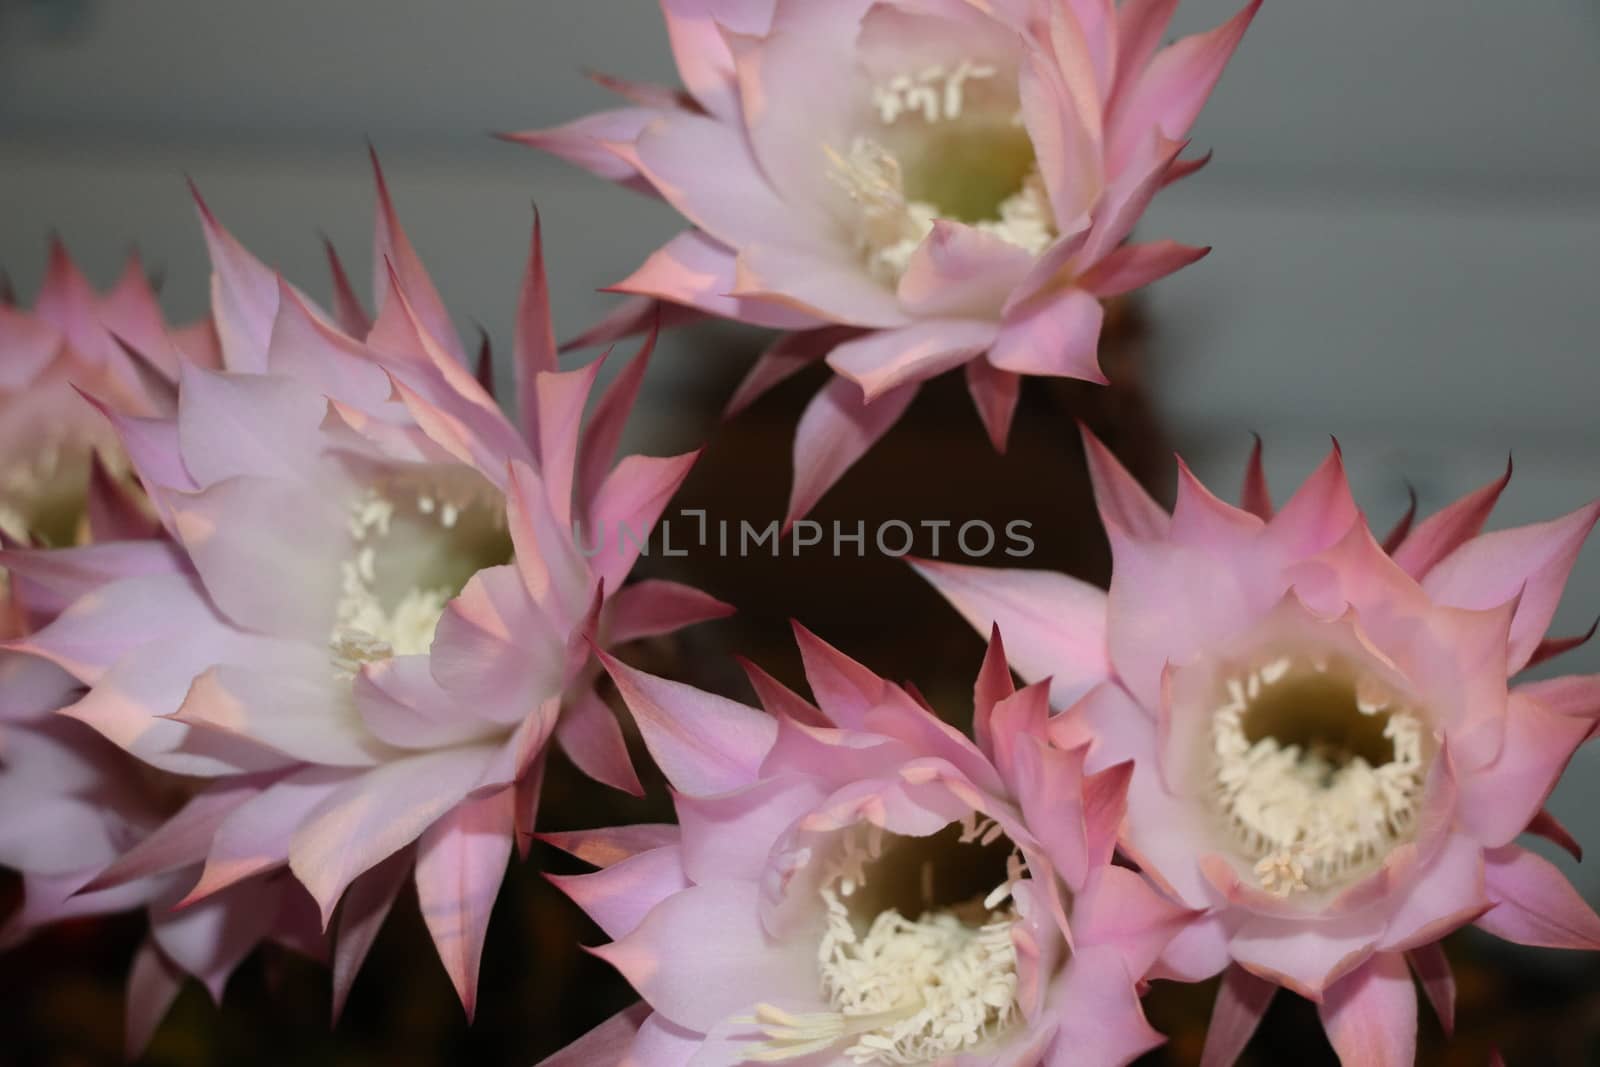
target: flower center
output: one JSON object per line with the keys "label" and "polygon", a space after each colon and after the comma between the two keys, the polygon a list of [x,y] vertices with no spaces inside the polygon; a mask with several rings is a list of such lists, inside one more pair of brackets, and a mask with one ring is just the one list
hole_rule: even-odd
{"label": "flower center", "polygon": [[1211,720],[1214,796],[1235,838],[1250,859],[1261,888],[1280,896],[1335,887],[1378,865],[1393,847],[1413,833],[1426,770],[1424,718],[1381,684],[1321,658],[1283,657],[1226,681],[1224,699]]}
{"label": "flower center", "polygon": [[1016,1021],[1017,961],[1011,930],[1018,915],[1009,902],[1013,886],[1028,876],[1023,859],[994,822],[975,816],[927,838],[888,836],[878,827],[848,831],[820,889],[827,916],[817,955],[822,993],[833,1011],[798,1015],[769,1004],[757,1005],[753,1023],[768,1039],[743,1051],[754,1062],[782,1062],[849,1042],[842,1054],[856,1064],[925,1064],[979,1047]]}
{"label": "flower center", "polygon": [[479,569],[504,562],[511,556],[501,503],[486,485],[443,489],[433,484],[394,483],[367,487],[350,503],[348,523],[353,553],[340,564],[340,592],[329,648],[337,672],[352,676],[364,663],[429,652],[438,622],[447,604]]}
{"label": "flower center", "polygon": [[857,211],[859,249],[874,277],[888,285],[896,285],[910,264],[913,253],[941,217],[962,221],[1037,255],[1056,238],[1055,222],[1030,139],[1022,123],[1015,94],[993,65],[964,61],[952,66],[934,65],[913,74],[900,74],[873,88],[873,102],[879,122],[877,128],[856,136],[844,152],[826,145],[830,177],[845,191]]}
{"label": "flower center", "polygon": [[[51,440],[22,460],[0,469],[0,530],[20,541],[55,547],[69,546],[78,542],[84,517],[91,451],[88,447],[69,447]],[[120,467],[108,453],[104,458],[109,466]]]}

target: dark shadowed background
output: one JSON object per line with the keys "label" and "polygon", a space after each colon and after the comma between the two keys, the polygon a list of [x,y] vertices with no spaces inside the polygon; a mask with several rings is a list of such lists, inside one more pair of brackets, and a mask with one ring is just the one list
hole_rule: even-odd
{"label": "dark shadowed background", "polygon": [[[954,388],[929,389],[905,424],[818,509],[818,520],[1030,519],[1040,550],[1032,562],[1103,581],[1107,550],[1092,521],[1071,417],[1094,424],[1160,495],[1170,489],[1174,447],[1219,491],[1232,491],[1255,430],[1280,494],[1315,467],[1335,433],[1375,528],[1400,517],[1412,486],[1427,510],[1498,475],[1511,451],[1518,469],[1498,522],[1552,518],[1600,494],[1600,115],[1600,4],[1592,0],[1352,0],[1330,5],[1281,0],[1266,6],[1196,131],[1216,162],[1157,201],[1144,232],[1217,247],[1212,256],[1120,309],[1108,355],[1112,390],[1029,382],[1010,455],[993,457],[966,400]],[[223,221],[253,250],[313,294],[327,294],[319,231],[340,245],[359,278],[370,264],[371,192],[365,141],[379,148],[404,221],[464,332],[482,325],[504,353],[534,202],[543,210],[559,332],[573,334],[612,305],[596,288],[620,279],[680,225],[673,212],[486,134],[552,124],[610,103],[582,69],[671,81],[664,33],[652,0],[140,0],[0,0],[0,264],[30,297],[55,230],[96,281],[109,282],[132,244],[163,273],[168,310],[183,318],[204,310],[207,264],[182,175],[193,177]],[[150,1048],[149,1064],[532,1064],[627,1001],[621,982],[576,946],[601,940],[539,873],[574,869],[544,849],[512,869],[491,926],[478,1022],[467,1028],[413,910],[399,907],[335,1031],[327,1027],[327,977],[313,963],[264,952],[236,975],[221,1010],[190,988]],[[741,617],[631,652],[636,663],[747,696],[729,653],[747,654],[793,684],[800,679],[784,626],[790,614],[887,675],[911,679],[954,718],[965,714],[982,644],[899,565],[875,559],[722,559],[652,560],[739,605]],[[630,444],[658,454],[713,443],[680,503],[731,520],[768,521],[782,514],[791,426],[817,378],[797,380],[726,426],[717,415],[763,336],[715,325],[668,337],[651,371]],[[1447,1052],[1432,1017],[1424,1018],[1423,1062],[1481,1064],[1492,1041],[1515,1063],[1600,1064],[1600,963],[1461,936],[1448,943],[1461,985],[1461,1035]],[[123,977],[142,919],[65,926],[0,959],[0,1065],[117,1063]],[[660,794],[634,802],[557,773],[544,808],[546,829],[664,816]],[[1310,1006],[1282,995],[1250,1055],[1255,1064],[1329,1061]],[[1148,1007],[1172,1041],[1155,1062],[1194,1063],[1211,999],[1211,987],[1157,987]],[[1580,754],[1551,807],[1582,842],[1600,849],[1600,744]],[[1581,632],[1600,612],[1600,549],[1580,559],[1556,631]],[[1179,29],[1208,27],[1231,13],[1234,0],[1185,0]],[[1536,845],[1600,903],[1600,873]],[[1563,671],[1600,671],[1600,649],[1590,645],[1561,664]]]}

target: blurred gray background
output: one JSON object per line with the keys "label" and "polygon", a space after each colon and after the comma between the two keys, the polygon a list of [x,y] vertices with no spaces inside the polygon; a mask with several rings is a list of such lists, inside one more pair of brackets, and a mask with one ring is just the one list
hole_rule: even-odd
{"label": "blurred gray background", "polygon": [[[1348,0],[1334,4],[1271,0],[1197,127],[1196,146],[1217,151],[1212,167],[1162,195],[1144,232],[1217,247],[1211,258],[1149,291],[1155,343],[1149,380],[1172,438],[1204,478],[1231,492],[1254,430],[1267,439],[1270,470],[1281,493],[1311,469],[1337,433],[1375,527],[1403,512],[1409,482],[1428,510],[1498,475],[1511,451],[1518,466],[1499,523],[1558,515],[1600,494],[1600,437],[1595,418],[1600,352],[1600,8],[1594,0]],[[207,262],[181,176],[192,175],[220,217],[250,248],[315,294],[327,293],[319,229],[344,249],[359,284],[369,271],[371,198],[364,143],[378,146],[409,232],[465,331],[480,322],[505,348],[534,200],[544,210],[559,332],[570,335],[611,306],[595,288],[620,279],[680,225],[671,211],[486,134],[551,124],[611,103],[580,71],[588,67],[641,79],[675,80],[652,0],[139,0],[0,0],[0,262],[30,295],[54,229],[97,281],[110,281],[130,244],[166,273],[169,310],[186,317],[203,310]],[[697,360],[692,334],[671,341],[652,375],[636,443],[655,449],[690,447],[672,417],[675,395]],[[1553,806],[1588,844],[1600,846],[1600,745],[1589,746]],[[1558,618],[1558,632],[1581,632],[1600,612],[1600,548],[1589,546]],[[1179,29],[1209,27],[1232,13],[1236,0],[1185,0]],[[1588,647],[1565,662],[1570,670],[1600,671],[1600,648]],[[1600,871],[1562,863],[1600,901]]]}

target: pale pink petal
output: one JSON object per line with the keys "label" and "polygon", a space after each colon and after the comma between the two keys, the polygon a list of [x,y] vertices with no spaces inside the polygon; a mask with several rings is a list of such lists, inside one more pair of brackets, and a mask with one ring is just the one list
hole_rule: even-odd
{"label": "pale pink petal", "polygon": [[1109,676],[1105,634],[1106,595],[1100,589],[1065,575],[1044,571],[976,567],[919,559],[911,565],[944,596],[981,635],[997,628],[1004,636],[1010,662],[1028,683],[1051,679],[1050,698],[1054,707],[1065,708]]}
{"label": "pale pink petal", "polygon": [[728,0],[663,0],[661,5],[678,71],[687,90],[706,111],[724,120],[737,119],[740,110],[732,55],[725,40],[723,26],[737,33],[758,33],[766,30],[772,16],[773,0],[739,3]]}
{"label": "pale pink petal", "polygon": [[1469,494],[1433,515],[1411,530],[1392,554],[1396,562],[1413,578],[1422,580],[1434,566],[1461,546],[1479,534],[1511,477],[1512,470],[1508,460],[1507,470],[1501,478]]}
{"label": "pale pink petal", "polygon": [[393,855],[352,882],[340,906],[333,931],[332,982],[332,1018],[335,1023],[341,1016],[353,983],[412,868],[413,852],[407,849]]}
{"label": "pale pink petal", "polygon": [[512,850],[513,792],[504,790],[490,796],[458,805],[426,830],[418,841],[415,876],[420,912],[470,1021],[475,1012],[479,965],[489,919]]}
{"label": "pale pink petal", "polygon": [[708,795],[739,788],[755,780],[761,764],[776,737],[776,721],[765,714],[722,697],[635,670],[603,652],[596,653],[622,695],[653,757],[674,787],[685,794]]}
{"label": "pale pink petal", "polygon": [[[1262,0],[1253,0],[1230,21],[1211,31],[1187,37],[1161,51],[1114,102],[1108,125],[1111,172],[1119,173],[1138,150],[1140,141],[1155,131],[1170,139],[1185,138],[1260,6]],[[1161,31],[1153,23],[1164,25],[1169,12],[1161,11],[1143,24],[1159,36]]]}
{"label": "pale pink petal", "polygon": [[1021,376],[995,367],[985,359],[973,359],[964,364],[968,389],[994,449],[1001,454],[1005,453],[1011,427],[1020,393]]}
{"label": "pale pink petal", "polygon": [[1165,948],[1160,959],[1152,970],[1151,978],[1166,978],[1191,983],[1205,980],[1223,971],[1230,963],[1227,940],[1228,934],[1227,926],[1220,913],[1214,913],[1193,920],[1175,935]]}
{"label": "pale pink petal", "polygon": [[597,781],[636,796],[643,796],[644,790],[638,779],[616,716],[591,688],[586,688],[567,702],[556,725],[555,737],[562,750],[579,770]]}
{"label": "pale pink petal", "polygon": [[619,644],[632,640],[671,633],[689,625],[730,616],[736,611],[732,606],[692,587],[669,581],[652,579],[627,585],[609,598],[607,603],[608,635],[611,642]]}
{"label": "pale pink petal", "polygon": [[638,353],[603,391],[579,443],[577,467],[578,514],[587,515],[595,497],[611,469],[655,347],[660,325],[657,320]]}
{"label": "pale pink petal", "polygon": [[602,179],[625,185],[638,191],[653,191],[624,153],[616,151],[614,146],[633,144],[644,130],[661,115],[661,111],[655,108],[631,107],[599,112],[565,124],[545,129],[523,131],[501,135],[502,139],[544,151]]}
{"label": "pale pink petal", "polygon": [[[480,570],[444,609],[425,665],[437,685],[427,687],[414,677],[415,665],[403,658],[387,668],[367,668],[370,679],[393,700],[410,707],[412,714],[435,723],[443,735],[430,740],[431,729],[405,743],[405,748],[447,743],[443,734],[458,740],[471,734],[470,722],[516,723],[549,694],[562,688],[569,634],[537,607],[514,566],[507,565]],[[462,717],[458,709],[463,698],[471,703],[474,714]],[[369,726],[382,735],[386,727],[369,719]],[[575,585],[570,596],[580,595]],[[358,683],[358,700],[364,693]]]}
{"label": "pale pink petal", "polygon": [[419,837],[438,818],[461,802],[478,784],[496,752],[492,747],[474,746],[436,751],[390,762],[361,775],[334,793],[316,809],[291,839],[289,862],[294,874],[318,902],[326,924],[342,894],[353,880]]}
{"label": "pale pink petal", "polygon": [[240,963],[270,931],[279,909],[285,884],[267,879],[255,879],[233,887],[223,894],[174,911],[155,906],[151,908],[152,937],[163,953],[185,972],[201,980],[215,1002],[220,1002],[225,983]]}
{"label": "pale pink petal", "polygon": [[825,641],[795,621],[791,625],[803,662],[807,681],[820,708],[831,724],[849,729],[861,729],[868,711],[883,701],[888,684],[872,671]]}
{"label": "pale pink petal", "polygon": [[1464,544],[1433,567],[1422,581],[1423,588],[1440,604],[1471,609],[1488,609],[1520,597],[1511,633],[1510,669],[1513,673],[1525,665],[1546,633],[1579,550],[1600,515],[1600,503],[1592,504],[1554,521],[1484,534]]}
{"label": "pale pink petal", "polygon": [[321,635],[331,631],[338,586],[337,567],[348,551],[348,535],[339,501],[318,494],[304,483],[242,475],[214,484],[201,492],[173,501],[175,527],[212,600],[238,625],[258,633],[286,637]]}
{"label": "pale pink petal", "polygon": [[399,283],[399,290],[432,340],[442,346],[459,365],[466,365],[465,350],[451,320],[449,313],[405,233],[393,205],[384,175],[374,150],[370,154],[377,195],[377,213],[374,244],[374,291],[379,297],[378,317],[382,316],[382,303],[388,298],[390,273]]}
{"label": "pale pink petal", "polygon": [[675,824],[639,824],[630,826],[606,827],[585,830],[540,834],[541,840],[594,866],[604,868],[644,852],[677,844],[682,833]]}
{"label": "pale pink petal", "polygon": [[548,278],[543,254],[542,219],[536,210],[529,253],[518,298],[513,347],[517,408],[523,437],[532,445],[541,441],[539,420],[542,414],[537,385],[541,374],[558,371],[558,352],[555,339]]}
{"label": "pale pink petal", "polygon": [[227,664],[214,665],[196,678],[174,719],[185,724],[209,727],[243,737],[297,760],[335,766],[355,767],[372,766],[390,751],[367,731],[342,685],[322,655],[305,648],[305,655],[268,669]]}
{"label": "pale pink petal", "polygon": [[198,881],[179,906],[185,906],[249,878],[287,864],[291,835],[316,807],[352,776],[343,768],[307,767],[271,784],[226,814],[205,850],[205,865]]}
{"label": "pale pink petal", "polygon": [[761,355],[738,387],[724,410],[724,418],[733,418],[771,389],[822,359],[840,343],[858,335],[847,327],[795,332],[783,337]]}
{"label": "pale pink petal", "polygon": [[508,523],[515,551],[515,562],[529,593],[551,619],[566,621],[579,617],[590,597],[588,571],[572,538],[571,527],[557,522],[549,506],[545,482],[534,468],[520,461],[512,461],[507,497]]}
{"label": "pale pink petal", "polygon": [[1047,301],[1034,304],[1009,312],[988,356],[989,362],[997,368],[1016,373],[1072,378],[1104,384],[1107,380],[1098,364],[1098,346],[1105,310],[1097,297],[1082,289],[1072,288]]}
{"label": "pale pink petal", "polygon": [[698,230],[689,230],[674,238],[654,253],[632,275],[611,287],[611,291],[651,297],[690,307],[716,316],[770,328],[788,330],[809,328],[818,325],[816,317],[767,301],[741,298],[731,295],[737,286],[737,252]]}
{"label": "pale pink petal", "polygon": [[276,275],[262,264],[220,225],[196,190],[191,185],[213,267],[211,290],[213,315],[221,346],[224,365],[228,370],[243,373],[263,373],[267,368],[267,354],[279,298],[279,281]]}
{"label": "pale pink petal", "polygon": [[1405,960],[1400,953],[1381,953],[1330,988],[1318,1009],[1328,1036],[1343,1063],[1355,1067],[1409,1067],[1414,1062],[1416,1049],[1417,1010],[1415,991]]}
{"label": "pale pink petal", "polygon": [[785,525],[786,529],[811,511],[824,494],[892,427],[904,413],[917,393],[917,385],[908,385],[886,393],[870,404],[863,402],[860,386],[844,378],[834,378],[814,397],[799,420],[794,446],[794,478]]}
{"label": "pale pink petal", "polygon": [[1152,57],[1160,47],[1178,5],[1178,0],[1125,0],[1117,8],[1116,39],[1118,48],[1114,86],[1110,96],[1113,105],[1137,84]]}
{"label": "pale pink petal", "polygon": [[[810,702],[780,682],[754,663],[741,656],[736,656],[763,708],[770,714],[781,719],[786,718],[807,726],[824,727],[831,725],[819,709]],[[780,734],[783,728],[780,722]]]}
{"label": "pale pink petal", "polygon": [[1102,520],[1121,529],[1131,536],[1143,539],[1160,539],[1166,536],[1170,527],[1170,518],[1111,451],[1086,426],[1079,426],[1098,509]]}
{"label": "pale pink petal", "polygon": [[1263,521],[1248,511],[1236,508],[1224,502],[1203,485],[1184,461],[1178,458],[1178,488],[1169,535],[1171,542],[1226,551],[1246,547],[1264,528]]}
{"label": "pale pink petal", "polygon": [[1243,1051],[1268,1008],[1277,989],[1275,985],[1256,977],[1237,965],[1232,965],[1223,973],[1200,1061],[1201,1067],[1231,1067]]}
{"label": "pale pink petal", "polygon": [[934,320],[894,330],[879,331],[839,345],[827,358],[828,364],[839,374],[859,385],[869,406],[886,393],[909,384],[922,382],[963,364],[980,354],[995,340],[995,326],[989,322],[962,320]]}
{"label": "pale pink petal", "polygon": [[56,355],[62,339],[59,331],[48,323],[32,315],[4,306],[0,306],[0,351],[6,354],[0,361],[0,390],[14,390],[22,388],[48,366]]}
{"label": "pale pink petal", "polygon": [[618,303],[590,328],[562,343],[559,348],[562,353],[586,348],[610,345],[625,338],[649,331],[658,324],[663,329],[686,325],[705,318],[705,314],[694,309],[645,297],[629,297]]}
{"label": "pale pink petal", "polygon": [[[1258,976],[1281,984],[1308,998],[1318,1001],[1326,990],[1370,958],[1383,927],[1383,916],[1358,914],[1328,917],[1317,923],[1307,923],[1297,916],[1285,917],[1255,913],[1247,915],[1228,943],[1234,960]],[[1393,957],[1404,970],[1403,956],[1392,952]]]}
{"label": "pale pink petal", "polygon": [[1263,540],[1289,561],[1307,558],[1338,544],[1360,519],[1360,513],[1352,497],[1340,450],[1336,443],[1326,459],[1268,524]]}
{"label": "pale pink petal", "polygon": [[1535,854],[1512,844],[1485,852],[1485,878],[1487,894],[1497,905],[1476,921],[1480,928],[1514,943],[1543,947],[1600,950],[1600,918],[1552,863]]}
{"label": "pale pink petal", "polygon": [[589,566],[609,590],[621,588],[662,512],[683,483],[700,455],[696,452],[670,457],[629,456],[620,462],[601,484],[590,505],[587,527],[591,538],[601,538],[601,548],[589,561]]}
{"label": "pale pink petal", "polygon": [[141,1056],[182,988],[185,974],[164,955],[152,939],[146,938],[135,954],[128,980],[124,1048],[126,1058],[131,1062]]}
{"label": "pale pink petal", "polygon": [[[436,641],[437,657],[401,656],[362,666],[353,683],[353,697],[361,724],[376,740],[399,749],[426,750],[489,739],[498,732],[497,725],[519,720],[536,700],[520,688],[494,691],[496,699],[489,707],[475,700],[478,690],[465,690],[465,696],[440,684],[437,676],[442,663],[450,664],[447,678],[464,669],[467,663],[484,662],[461,654],[455,641]],[[507,673],[500,662],[488,662],[482,679],[486,690]],[[506,660],[515,657],[518,650],[507,648],[502,654]],[[522,702],[513,698],[520,693]]]}
{"label": "pale pink petal", "polygon": [[603,360],[595,360],[583,368],[566,372],[553,371],[541,372],[534,377],[533,397],[538,413],[536,422],[539,469],[555,522],[564,527],[571,526],[580,436],[585,409]]}
{"label": "pale pink petal", "polygon": [[593,873],[575,876],[548,875],[549,880],[572,899],[612,940],[618,940],[632,933],[652,908],[674,894],[687,889],[691,883],[685,875],[679,847],[671,845],[640,853]]}
{"label": "pale pink petal", "polygon": [[994,733],[992,723],[993,712],[999,702],[1011,696],[1016,691],[1008,658],[999,625],[991,626],[986,653],[974,686],[974,713],[973,736],[981,751],[992,758],[994,754]]}
{"label": "pale pink petal", "polygon": [[1406,951],[1432,942],[1477,918],[1492,903],[1485,893],[1483,850],[1479,844],[1462,834],[1452,834],[1421,876],[1407,888],[1390,916],[1380,949],[1384,951]]}
{"label": "pale pink petal", "polygon": [[1512,693],[1505,715],[1505,735],[1498,758],[1479,772],[1462,778],[1460,799],[1462,824],[1485,845],[1493,847],[1507,844],[1526,828],[1542,807],[1578,746],[1583,743],[1593,725],[1587,718],[1563,715],[1542,705],[1525,688]]}
{"label": "pale pink petal", "polygon": [[770,861],[768,843],[782,840],[787,831],[829,797],[829,787],[812,776],[779,772],[735,791],[709,797],[680,794],[674,798],[682,832],[681,861],[688,880],[701,884],[725,880],[761,882]]}
{"label": "pale pink petal", "polygon": [[1171,940],[1197,913],[1173,903],[1136,872],[1109,864],[1095,870],[1089,882],[1075,897],[1071,917],[1074,946],[1109,946],[1120,954],[1130,973],[1142,976],[1150,969]]}
{"label": "pale pink petal", "polygon": [[1542,837],[1566,851],[1576,861],[1581,862],[1583,857],[1583,848],[1571,834],[1548,810],[1541,810],[1528,825],[1524,832]]}
{"label": "pale pink petal", "polygon": [[1263,447],[1261,439],[1257,436],[1249,459],[1241,495],[1241,506],[1247,511],[1266,522],[1271,520],[1275,512],[1263,465]]}
{"label": "pale pink petal", "polygon": [[795,246],[775,238],[740,245],[732,296],[748,300],[759,301],[820,321],[856,327],[893,329],[915,321],[901,306],[895,292],[869,275],[863,262],[843,249],[815,249]]}
{"label": "pale pink petal", "polygon": [[998,316],[1013,292],[1029,274],[1036,258],[1015,244],[962,223],[942,219],[935,222],[933,230],[916,249],[898,287],[899,300],[907,310],[920,317],[992,319]]}
{"label": "pale pink petal", "polygon": [[14,591],[32,613],[53,619],[65,612],[73,603],[120,579],[144,576],[168,575],[181,576],[189,569],[180,548],[164,540],[148,540],[51,549],[47,551],[0,551],[0,565],[10,573]]}
{"label": "pale pink petal", "polygon": [[1208,247],[1191,247],[1168,239],[1144,244],[1128,244],[1114,250],[1105,256],[1078,280],[1079,286],[1101,299],[1108,299],[1140,289],[1204,258],[1212,250]]}
{"label": "pale pink petal", "polygon": [[639,134],[635,146],[641,170],[667,201],[719,242],[741,249],[752,242],[776,242],[779,247],[818,248],[821,238],[799,225],[794,212],[773,190],[757,164],[741,131],[706,117],[681,112],[661,114]]}
{"label": "pale pink petal", "polygon": [[1019,74],[1020,110],[1056,220],[1076,219],[1088,212],[1101,194],[1107,177],[1103,150],[1099,134],[1100,109],[1077,98],[1063,71],[1040,53],[1027,57]]}
{"label": "pale pink petal", "polygon": [[760,920],[760,889],[753,883],[719,882],[690,888],[669,898],[653,909],[630,936],[592,951],[616,967],[655,1009],[677,1024],[705,1032],[730,1016],[750,1009],[756,1002],[788,999],[815,1000],[815,945],[808,938],[795,938],[787,943],[776,942],[765,933]]}
{"label": "pale pink petal", "polygon": [[1135,981],[1114,949],[1090,945],[1072,953],[1055,995],[1066,1008],[1062,1013],[1056,1047],[1069,1053],[1061,1063],[1125,1064],[1165,1041],[1146,1021],[1135,986]]}
{"label": "pale pink petal", "polygon": [[336,248],[330,239],[324,237],[324,247],[333,284],[335,317],[339,328],[354,339],[364,339],[372,328],[371,318],[354,289]]}
{"label": "pale pink petal", "polygon": [[1434,1009],[1446,1036],[1453,1036],[1454,1030],[1456,988],[1449,962],[1441,944],[1436,942],[1410,950],[1406,957]]}

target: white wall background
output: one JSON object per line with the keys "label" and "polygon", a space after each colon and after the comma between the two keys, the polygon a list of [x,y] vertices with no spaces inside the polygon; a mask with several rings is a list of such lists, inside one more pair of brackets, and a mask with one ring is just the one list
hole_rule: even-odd
{"label": "white wall background", "polygon": [[[1270,467],[1282,488],[1309,472],[1337,432],[1375,525],[1403,511],[1407,480],[1430,507],[1494,477],[1514,450],[1518,471],[1500,521],[1527,521],[1565,512],[1600,492],[1600,3],[1595,0],[1348,0],[1335,4],[1269,1],[1196,132],[1217,162],[1158,201],[1147,231],[1218,246],[1211,258],[1153,290],[1159,401],[1187,458],[1216,484],[1232,486],[1254,429],[1268,438]],[[544,207],[560,329],[571,333],[610,305],[594,288],[618,279],[677,227],[670,212],[516,147],[489,141],[486,132],[553,124],[608,102],[581,72],[584,67],[670,81],[664,35],[651,0],[103,0],[99,3],[0,0],[0,263],[31,291],[50,231],[57,228],[93,275],[108,280],[131,242],[165,268],[174,311],[199,312],[206,265],[180,174],[193,176],[223,220],[259,255],[321,292],[320,227],[365,271],[371,208],[363,139],[379,146],[409,230],[464,326],[476,322],[505,338],[534,198]],[[1591,845],[1600,842],[1600,744],[1585,752],[1553,806]],[[1557,621],[1562,632],[1580,631],[1600,612],[1600,550],[1590,546]],[[696,358],[681,342],[656,366],[655,427],[665,433],[672,363]],[[1222,20],[1237,0],[1186,0],[1182,30]],[[70,33],[49,32],[51,8],[84,8]],[[1600,648],[1574,655],[1571,668],[1600,672]],[[1587,873],[1589,895],[1600,900],[1600,872]]]}

